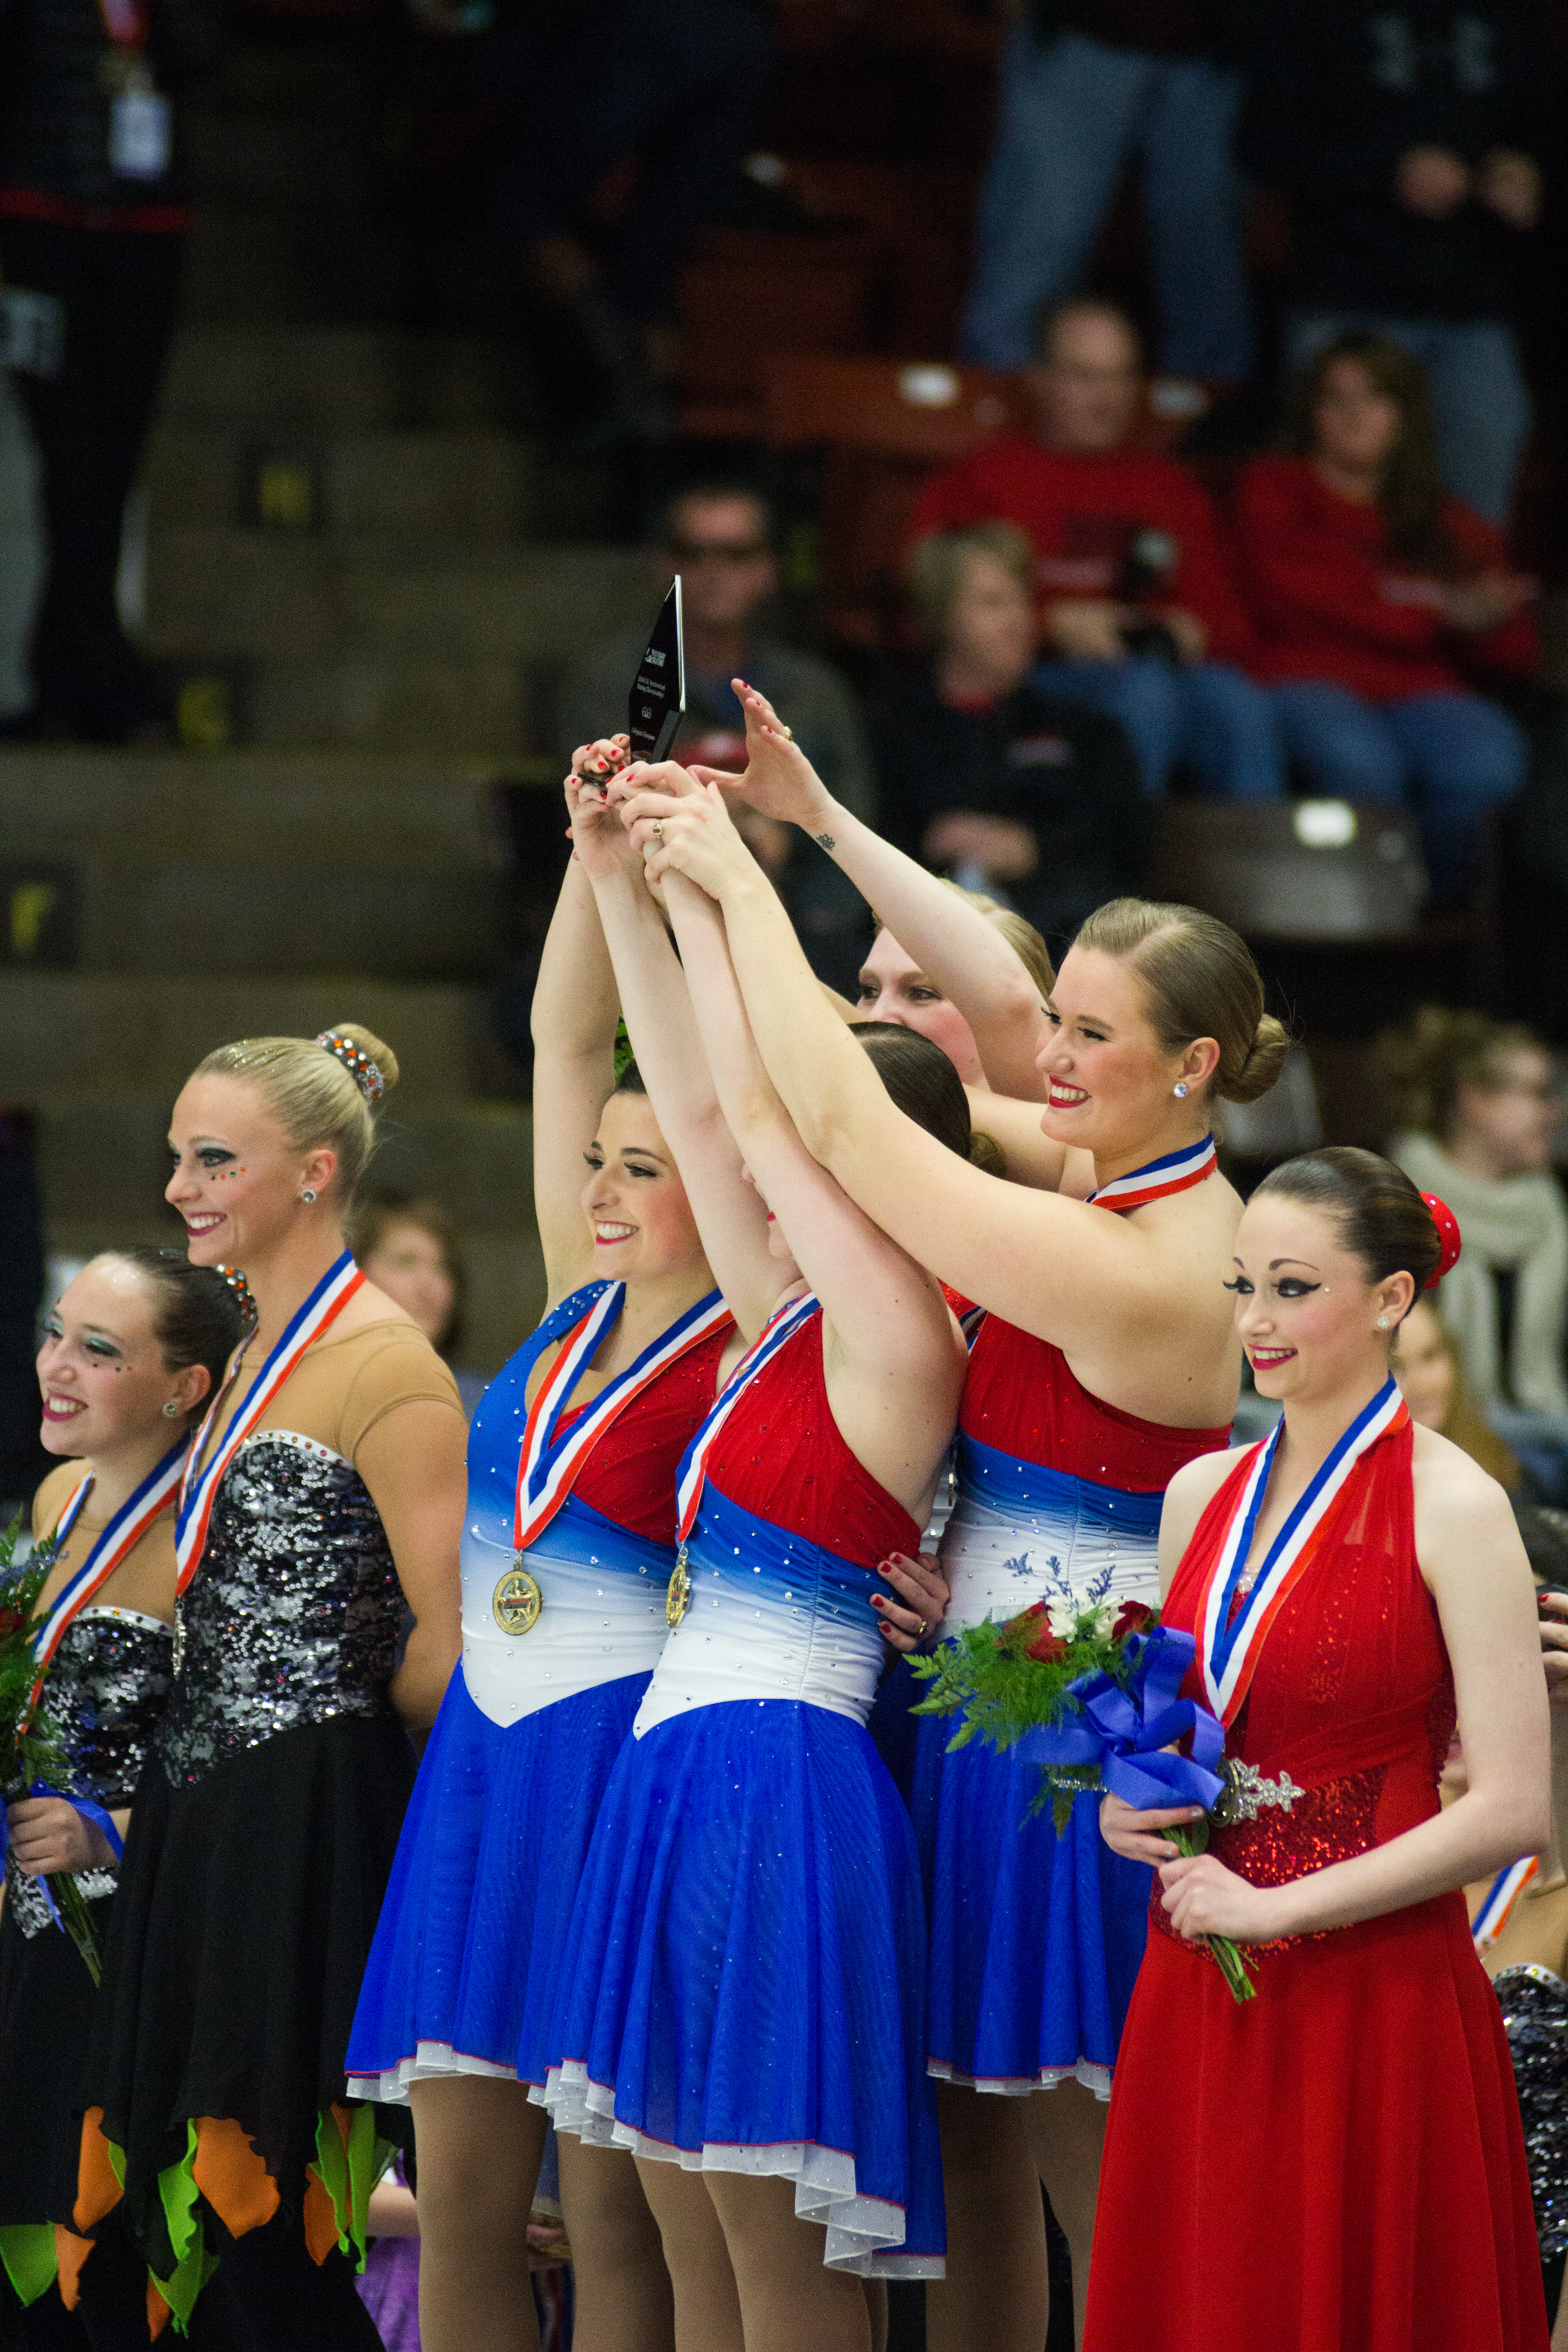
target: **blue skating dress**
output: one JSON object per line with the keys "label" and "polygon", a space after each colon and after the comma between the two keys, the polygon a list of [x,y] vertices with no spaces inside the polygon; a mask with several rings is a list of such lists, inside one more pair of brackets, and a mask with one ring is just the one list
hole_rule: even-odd
{"label": "blue skating dress", "polygon": [[[915,1523],[849,1453],[828,1408],[817,1302],[808,1297],[784,1309],[725,1393],[683,1470],[689,1597],[606,1790],[571,1927],[544,2101],[561,2129],[683,2166],[791,2179],[797,2213],[826,2224],[825,2262],[860,2275],[940,2276],[945,2241],[934,2110],[923,2061],[924,1916],[918,1859],[908,1814],[865,1730],[884,1653],[869,1601],[877,1561],[918,1546]],[[707,1474],[691,1521],[697,1463]]]}
{"label": "blue skating dress", "polygon": [[[674,1563],[675,1474],[682,1453],[713,1401],[719,1360],[733,1328],[715,1293],[679,1320],[627,1370],[576,1412],[564,1400],[623,1303],[623,1286],[593,1284],[556,1307],[487,1390],[469,1433],[468,1503],[462,1541],[463,1649],[421,1764],[360,1996],[347,2061],[351,2095],[396,2102],[420,2076],[468,2073],[543,2083],[543,2043],[560,1973],[562,1948],[600,1797],[667,1638],[666,1591]],[[547,1344],[566,1340],[531,1414],[524,1396],[530,1372]],[[515,1535],[553,1504],[557,1507],[514,1562]],[[532,1496],[518,1496],[520,1455],[531,1453]]]}
{"label": "blue skating dress", "polygon": [[[1152,1871],[1114,1855],[1100,1837],[1097,1796],[1080,1795],[1060,1841],[1048,1807],[1031,1814],[1039,1770],[978,1740],[947,1752],[962,1717],[920,1716],[909,1792],[931,1899],[928,2061],[933,2076],[1018,2095],[1075,2075],[1106,2096],[1122,2024],[1144,1947]],[[973,1339],[956,1446],[957,1498],[940,1549],[952,1590],[947,1628],[1010,1618],[1039,1601],[1065,1610],[1068,1591],[1080,1601],[1093,1588],[1116,1607],[1131,1599],[1157,1605],[1156,1539],[1164,1486],[1187,1459],[1227,1444],[1229,1428],[1182,1429],[1149,1423],[1111,1408],[1080,1387],[1059,1349],[988,1314]]]}

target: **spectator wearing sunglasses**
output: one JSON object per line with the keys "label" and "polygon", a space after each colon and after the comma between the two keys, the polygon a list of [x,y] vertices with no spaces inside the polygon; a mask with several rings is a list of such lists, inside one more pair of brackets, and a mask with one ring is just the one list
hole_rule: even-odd
{"label": "spectator wearing sunglasses", "polygon": [[[654,551],[661,587],[678,572],[682,576],[687,708],[672,756],[738,772],[746,765],[742,711],[730,682],[740,675],[773,704],[833,795],[868,821],[875,815],[871,763],[855,702],[842,677],[823,659],[782,643],[771,628],[769,608],[779,583],[773,517],[767,502],[749,486],[715,480],[689,486],[671,499],[664,514]],[[851,997],[868,934],[859,894],[795,831],[749,811],[742,828],[780,888],[818,975]],[[647,635],[641,626],[607,641],[573,667],[563,679],[557,703],[557,751],[566,764],[576,747],[626,728],[627,695]]]}

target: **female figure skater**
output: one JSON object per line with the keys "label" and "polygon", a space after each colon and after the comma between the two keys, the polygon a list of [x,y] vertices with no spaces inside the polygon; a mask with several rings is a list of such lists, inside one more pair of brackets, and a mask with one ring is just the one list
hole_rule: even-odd
{"label": "female figure skater", "polygon": [[[605,1791],[571,1928],[545,2098],[562,2131],[632,2147],[664,2238],[682,2352],[765,2352],[806,2342],[827,2352],[864,2352],[871,2338],[862,2277],[931,2274],[942,2257],[939,2162],[921,2048],[923,1928],[918,1864],[907,1815],[866,1733],[890,1604],[872,1591],[875,1565],[897,1550],[912,1558],[951,1432],[963,1367],[963,1341],[935,1284],[860,1214],[803,1150],[752,1047],[715,910],[677,877],[668,894],[679,966],[628,838],[598,795],[573,792],[574,834],[594,882],[634,1045],[741,1335],[726,1351],[726,1386],[688,1452],[678,1486],[679,1549],[668,1599],[673,1632]],[[971,1138],[967,1105],[952,1064],[927,1042],[896,1030],[874,1040],[879,1064],[958,1151]]]}
{"label": "female figure skater", "polygon": [[[258,1318],[187,1457],[178,1511],[174,1690],[137,1792],[87,2071],[79,2226],[89,2230],[122,2195],[157,2289],[184,2323],[205,2285],[232,2341],[310,2352],[376,2342],[344,2252],[359,2245],[376,2158],[374,2117],[345,2103],[344,2062],[353,2008],[413,1775],[406,1730],[431,1723],[457,1654],[464,1423],[451,1376],[411,1320],[366,1282],[342,1244],[342,1219],[374,1143],[373,1107],[397,1075],[389,1048],[346,1025],[319,1038],[250,1038],[206,1055],[174,1106],[168,1198],[184,1219],[193,1263],[243,1265]],[[405,1605],[415,1616],[400,1665],[395,1652]]]}
{"label": "female figure skater", "polygon": [[38,1361],[44,1450],[66,1457],[41,1483],[32,1507],[35,1541],[56,1549],[36,1612],[37,1706],[58,1728],[70,1768],[69,1789],[10,1802],[0,1971],[0,2257],[27,2313],[19,2324],[22,2345],[58,2340],[58,2286],[93,2344],[121,2345],[146,2332],[145,2265],[113,2219],[96,2243],[73,2230],[80,2129],[72,2096],[95,2001],[92,1979],[39,1883],[51,1874],[71,1872],[102,1944],[132,1791],[170,1688],[175,1572],[173,1517],[190,1426],[220,1381],[244,1328],[237,1296],[223,1276],[169,1252],[136,1247],[100,1255],[80,1271],[46,1318]]}
{"label": "female figure skater", "polygon": [[[1171,1484],[1160,1535],[1165,1622],[1194,1633],[1198,1654],[1186,1688],[1226,1722],[1226,1748],[1258,1777],[1249,1816],[1183,1860],[1160,1832],[1194,1814],[1102,1803],[1104,1835],[1121,1855],[1158,1867],[1153,1933],[1130,2013],[1113,2094],[1086,2343],[1097,2352],[1253,2352],[1265,2342],[1320,2352],[1546,2352],[1547,2332],[1523,2142],[1501,2018],[1472,1945],[1461,1888],[1542,1847],[1550,1837],[1547,1714],[1529,1570],[1505,1494],[1468,1455],[1411,1418],[1388,1366],[1393,1337],[1421,1288],[1458,1252],[1452,1215],[1376,1155],[1340,1147],[1275,1169],[1249,1201],[1235,1243],[1236,1321],[1261,1393],[1282,1400],[1284,1421],[1268,1442],[1189,1465]],[[1257,1998],[1238,2006],[1199,1940],[1215,1933],[1249,1947]],[[1436,1783],[1456,1724],[1468,1773],[1466,1793],[1440,1812]]]}
{"label": "female figure skater", "polygon": [[[533,1187],[550,1292],[543,1321],[488,1389],[470,1433],[463,1548],[464,1652],[422,1763],[349,2048],[351,2087],[366,2099],[407,2099],[416,2123],[421,2240],[421,2335],[427,2352],[507,2352],[537,2340],[525,2235],[548,2125],[526,2088],[545,2082],[544,2045],[573,1902],[602,1792],[667,1638],[666,1592],[674,1566],[676,1465],[715,1397],[720,1357],[734,1326],[710,1275],[680,1176],[634,1065],[616,1079],[616,989],[590,883],[574,858],[545,942],[534,999]],[[561,2189],[576,2269],[575,2340],[584,2352],[671,2344],[669,2290],[657,2230],[627,2158],[563,2140]],[[625,758],[625,738],[578,752],[578,765],[607,776]]]}
{"label": "female figure skater", "polygon": [[[1094,1591],[1112,1601],[1153,1598],[1158,1498],[1176,1467],[1225,1442],[1238,1385],[1235,1340],[1215,1301],[1240,1205],[1217,1171],[1210,1127],[1214,1097],[1249,1101],[1274,1081],[1287,1048],[1246,947],[1226,927],[1192,909],[1119,900],[1089,919],[1068,953],[1046,1011],[1044,1130],[1094,1155],[1094,1204],[989,1179],[938,1149],[890,1104],[818,995],[797,946],[712,786],[685,797],[637,793],[622,812],[652,853],[650,872],[689,874],[718,900],[758,1046],[806,1145],[869,1217],[946,1284],[988,1310],[973,1342],[960,1423],[957,1503],[942,1541],[951,1628]],[[1101,1848],[1093,1804],[1080,1799],[1059,1842],[1048,1810],[1030,1814],[1034,1773],[977,1741],[952,1755],[952,1721],[923,1717],[910,1797],[926,1866],[931,1912],[928,2063],[940,2081],[949,2225],[949,2277],[927,2297],[932,2352],[964,2352],[982,2336],[1000,2352],[1037,2352],[1047,2327],[1046,2249],[1037,2175],[1073,2246],[1076,2296],[1086,2287],[1104,2096],[1146,1931],[1149,1878]],[[841,814],[824,806],[815,829],[837,837]],[[800,759],[770,717],[779,761]]]}

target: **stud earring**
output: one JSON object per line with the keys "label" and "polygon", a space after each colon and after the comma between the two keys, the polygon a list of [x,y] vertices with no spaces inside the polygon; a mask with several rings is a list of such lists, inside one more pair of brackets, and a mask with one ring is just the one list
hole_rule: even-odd
{"label": "stud earring", "polygon": [[1176,1084],[1173,1089],[1173,1094],[1177,1098],[1184,1099],[1188,1096],[1189,1088],[1185,1081],[1181,1081]]}
{"label": "stud earring", "polygon": [[177,1402],[174,1400],[169,1400],[163,1404],[162,1411],[164,1416],[172,1419],[179,1415],[180,1408]]}
{"label": "stud earring", "polygon": [[1377,1318],[1375,1328],[1381,1331],[1389,1328],[1389,1318],[1384,1314]]}
{"label": "stud earring", "polygon": [[312,1204],[316,1201],[317,1195],[316,1191],[311,1188],[305,1188],[300,1196],[301,1202],[307,1204]]}

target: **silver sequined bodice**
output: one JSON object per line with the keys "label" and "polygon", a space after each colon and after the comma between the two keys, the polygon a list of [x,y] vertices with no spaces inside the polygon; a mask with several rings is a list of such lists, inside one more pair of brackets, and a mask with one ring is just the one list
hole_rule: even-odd
{"label": "silver sequined bodice", "polygon": [[155,1745],[172,1782],[192,1784],[226,1760],[281,1733],[340,1716],[384,1717],[403,1603],[390,1548],[371,1496],[352,1465],[328,1447],[293,1432],[261,1431],[240,1446],[218,1486],[199,1570],[179,1602],[175,1686]]}
{"label": "silver sequined bodice", "polygon": [[1493,1986],[1502,2010],[1520,2102],[1541,2257],[1548,2261],[1568,2252],[1568,1986],[1552,1971],[1537,1966],[1517,1965],[1500,1970]]}
{"label": "silver sequined bodice", "polygon": [[[72,1764],[71,1793],[85,1795],[110,1811],[129,1803],[172,1684],[172,1634],[166,1624],[139,1612],[89,1605],[77,1615],[59,1642],[45,1684],[42,1703]],[[13,1855],[7,1855],[6,1899],[24,1934],[30,1937],[53,1924],[39,1882],[19,1871]],[[112,1893],[117,1876],[112,1867],[75,1874],[77,1885],[89,1900]],[[6,1793],[14,1800],[24,1792],[15,1788]]]}

